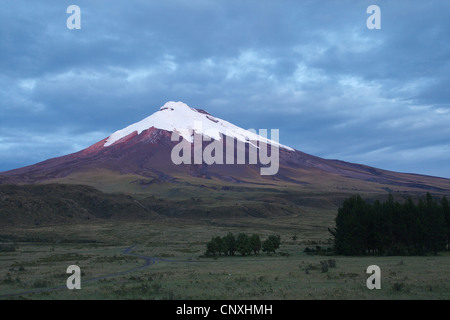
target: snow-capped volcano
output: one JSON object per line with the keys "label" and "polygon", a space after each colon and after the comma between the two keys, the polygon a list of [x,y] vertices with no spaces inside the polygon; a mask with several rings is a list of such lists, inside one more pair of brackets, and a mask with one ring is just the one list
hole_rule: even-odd
{"label": "snow-capped volcano", "polygon": [[215,140],[220,140],[225,136],[231,137],[243,142],[250,143],[253,141],[258,141],[289,150],[294,151],[292,148],[282,145],[277,142],[257,134],[248,130],[245,130],[227,121],[217,118],[202,110],[192,108],[182,102],[176,102],[170,101],[160,108],[161,109],[146,118],[123,129],[114,132],[104,143],[104,147],[110,146],[133,133],[141,134],[144,131],[153,128],[164,130],[171,132],[177,131],[183,138],[190,142],[193,142],[193,132],[203,135]]}
{"label": "snow-capped volcano", "polygon": [[[443,193],[450,193],[450,180],[446,179],[410,174],[391,172],[366,166],[337,160],[330,160],[310,155],[280,144],[271,134],[272,140],[234,125],[227,121],[215,117],[204,110],[192,108],[181,102],[170,101],[148,117],[116,132],[87,148],[75,153],[51,159],[29,166],[0,173],[0,183],[31,183],[51,181],[55,182],[86,184],[105,189],[129,192],[129,188],[140,188],[145,189],[150,185],[165,183],[173,184],[174,188],[193,184],[192,177],[201,185],[210,181],[226,184],[242,184],[276,186],[293,186],[298,189],[339,192],[343,190],[355,190],[367,192],[385,192],[389,190],[412,192],[421,192],[430,190]],[[271,145],[270,161],[277,159],[276,167],[280,169],[271,175],[261,175],[261,169],[271,167],[266,161],[270,155],[258,163],[251,162],[257,152],[260,156],[266,148],[253,148],[253,146],[261,146],[260,141]],[[211,162],[204,157],[196,162],[196,137],[200,135],[210,137],[213,141],[201,138],[199,152],[209,156],[221,154],[223,144],[226,154],[224,163]],[[187,161],[191,158],[191,147],[194,155],[192,161],[175,162],[172,155],[179,145],[183,147],[180,158],[188,154]],[[175,131],[189,143],[172,139]],[[231,151],[223,140],[225,136],[233,141]],[[275,128],[264,128],[269,132]],[[234,140],[244,142],[239,145]],[[206,179],[199,182],[197,178]]]}

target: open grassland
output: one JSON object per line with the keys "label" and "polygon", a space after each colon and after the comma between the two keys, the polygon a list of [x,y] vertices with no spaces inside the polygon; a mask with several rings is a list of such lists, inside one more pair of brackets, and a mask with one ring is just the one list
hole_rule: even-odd
{"label": "open grassland", "polygon": [[[0,230],[1,247],[14,247],[15,251],[3,250],[0,254],[0,295],[9,295],[29,291],[35,292],[13,296],[3,296],[2,299],[450,299],[450,255],[447,251],[437,256],[403,257],[355,257],[308,255],[304,252],[305,247],[329,246],[329,235],[325,227],[332,224],[333,211],[319,211],[292,217],[281,217],[270,219],[190,220],[180,220],[149,222],[117,222],[25,228],[7,228]],[[280,234],[282,242],[277,254],[269,255],[262,253],[257,256],[222,256],[215,258],[204,258],[205,244],[214,236],[223,236],[230,231],[234,233],[259,234],[263,240],[271,234]],[[65,269],[74,263],[82,269],[82,290],[69,290],[64,287],[68,276]],[[366,288],[367,267],[374,264],[381,267],[381,290],[370,290]],[[132,271],[145,263],[144,259],[122,253],[124,249],[134,245],[132,253],[152,258],[154,263],[145,268]],[[336,267],[322,273],[320,261],[335,259]],[[44,290],[61,286],[64,288],[55,291]]]}

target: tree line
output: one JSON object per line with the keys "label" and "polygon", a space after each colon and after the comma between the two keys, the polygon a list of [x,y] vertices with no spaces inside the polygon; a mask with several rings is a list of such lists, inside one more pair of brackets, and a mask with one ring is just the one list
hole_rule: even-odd
{"label": "tree line", "polygon": [[222,237],[218,236],[214,237],[207,243],[205,255],[208,256],[224,255],[233,256],[238,253],[244,256],[252,254],[258,255],[261,250],[268,253],[275,252],[280,246],[280,235],[271,235],[262,243],[259,234],[248,235],[241,232],[236,238],[230,231],[227,235]]}
{"label": "tree line", "polygon": [[416,204],[410,197],[402,203],[394,200],[391,194],[385,202],[376,201],[372,203],[366,202],[358,194],[345,200],[339,209],[335,220],[336,224],[335,229],[328,229],[334,237],[334,249],[337,254],[352,255],[420,255],[428,253],[436,254],[440,251],[448,249],[450,241],[450,207],[446,196],[437,201],[428,192],[425,199],[419,199]]}

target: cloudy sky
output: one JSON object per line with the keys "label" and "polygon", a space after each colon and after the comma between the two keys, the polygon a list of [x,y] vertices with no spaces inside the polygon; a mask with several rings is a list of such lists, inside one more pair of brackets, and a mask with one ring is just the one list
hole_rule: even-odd
{"label": "cloudy sky", "polygon": [[[281,143],[318,156],[360,163],[390,170],[450,177],[450,1],[384,1],[194,0],[184,1],[116,0],[44,0],[38,1],[2,0],[0,4],[0,172],[80,150],[108,136],[113,132],[148,116],[168,101],[182,101],[193,107],[206,109],[214,115],[247,129],[280,129]],[[81,30],[68,30],[66,8],[73,3],[81,8]],[[369,30],[366,25],[368,5],[377,4],[381,10],[381,30]]]}

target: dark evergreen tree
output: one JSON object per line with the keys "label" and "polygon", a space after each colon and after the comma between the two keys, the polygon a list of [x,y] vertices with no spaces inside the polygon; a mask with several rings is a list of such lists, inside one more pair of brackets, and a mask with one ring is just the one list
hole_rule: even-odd
{"label": "dark evergreen tree", "polygon": [[214,238],[214,239],[216,243],[217,249],[219,255],[223,253],[225,255],[227,252],[227,248],[224,239],[219,236],[218,236]]}
{"label": "dark evergreen tree", "polygon": [[271,252],[275,253],[278,248],[279,248],[281,243],[281,239],[279,235],[271,235],[263,242],[262,247],[264,252],[271,253]]}
{"label": "dark evergreen tree", "polygon": [[271,253],[271,252],[275,253],[274,243],[271,240],[267,239],[263,242],[262,249],[263,247],[263,252]]}
{"label": "dark evergreen tree", "polygon": [[234,236],[230,231],[223,239],[227,254],[230,255],[234,255],[236,250],[236,240]]}
{"label": "dark evergreen tree", "polygon": [[446,246],[448,251],[450,248],[450,207],[449,202],[445,196],[442,199],[441,204],[445,221],[446,221],[446,228],[447,242]]}
{"label": "dark evergreen tree", "polygon": [[240,233],[237,238],[236,241],[236,250],[244,256],[250,254],[252,250],[252,246],[250,240],[250,239],[247,234],[241,233]]}
{"label": "dark evergreen tree", "polygon": [[276,250],[280,247],[281,241],[281,239],[279,235],[272,235],[268,237],[268,240],[272,242],[273,244],[274,250]]}
{"label": "dark evergreen tree", "polygon": [[258,234],[254,234],[250,237],[250,241],[252,249],[255,255],[259,254],[260,249],[261,251],[262,246],[260,238]]}
{"label": "dark evergreen tree", "polygon": [[219,252],[219,248],[215,238],[213,237],[207,244],[207,246],[206,255],[210,256],[214,256]]}
{"label": "dark evergreen tree", "polygon": [[443,249],[445,247],[447,238],[446,229],[446,224],[442,208],[439,208],[437,202],[434,201],[430,193],[427,193],[426,200],[424,231],[426,240],[425,241],[425,247],[436,255],[438,251]]}
{"label": "dark evergreen tree", "polygon": [[399,255],[422,254],[429,252],[436,254],[447,246],[450,241],[450,210],[448,200],[444,197],[441,202],[436,202],[428,192],[424,200],[420,198],[416,206],[410,197],[402,203],[395,201],[391,194],[385,202],[376,201],[372,204],[367,203],[358,195],[346,199],[338,210],[336,218],[336,229],[328,229],[334,237],[335,252],[339,254],[352,255],[376,254],[381,255]]}
{"label": "dark evergreen tree", "polygon": [[362,216],[367,217],[367,206],[360,196],[357,195],[345,200],[341,208],[339,208],[337,217],[336,218],[336,228],[335,249],[338,254],[347,254],[351,255],[358,254],[363,254],[367,245],[367,231],[361,220],[360,220]]}

